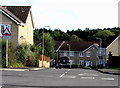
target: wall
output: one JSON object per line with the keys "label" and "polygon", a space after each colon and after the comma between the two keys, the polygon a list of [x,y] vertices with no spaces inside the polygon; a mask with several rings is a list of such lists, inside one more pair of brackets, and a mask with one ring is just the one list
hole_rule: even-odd
{"label": "wall", "polygon": [[[48,57],[44,55],[40,55],[40,59],[39,59],[39,67],[45,67],[45,68],[50,68],[50,57]],[[43,66],[42,66],[42,63],[43,63]],[[43,62],[42,62],[43,61]]]}
{"label": "wall", "polygon": [[[118,51],[120,51],[119,49],[120,49],[120,47],[118,44],[118,39],[119,41],[120,43],[120,37],[119,40],[117,37],[117,41],[116,39],[109,47],[107,47],[106,51],[107,57],[108,59],[108,55],[110,51],[111,52],[113,56],[119,56],[120,55],[120,52]],[[119,47],[119,48],[118,48],[118,47]],[[119,53],[118,53],[118,52],[119,52]]]}
{"label": "wall", "polygon": [[24,27],[23,26],[19,26],[19,32],[18,36],[19,40],[19,44],[25,43],[29,44],[33,44],[33,26],[32,22],[31,13],[30,11],[26,22],[26,23]]}
{"label": "wall", "polygon": [[[98,59],[97,55],[98,49],[96,47],[92,46],[92,47],[85,51],[83,55],[84,55],[84,58],[80,58],[80,60],[89,61],[93,62],[92,63],[92,66],[96,66],[97,61],[98,63]],[[86,56],[87,51],[88,52],[91,52],[91,56],[89,57]]]}
{"label": "wall", "polygon": [[2,15],[2,22],[0,22],[0,24],[10,24],[11,26],[11,37],[9,41],[14,45],[15,48],[18,44],[18,27],[16,23],[15,23],[9,18],[3,14]]}

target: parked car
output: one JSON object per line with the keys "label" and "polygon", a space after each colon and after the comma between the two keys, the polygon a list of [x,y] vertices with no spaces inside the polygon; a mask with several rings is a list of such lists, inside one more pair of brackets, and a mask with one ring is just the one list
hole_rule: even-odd
{"label": "parked car", "polygon": [[67,57],[62,57],[58,59],[58,67],[61,68],[71,68],[70,63],[70,59]]}

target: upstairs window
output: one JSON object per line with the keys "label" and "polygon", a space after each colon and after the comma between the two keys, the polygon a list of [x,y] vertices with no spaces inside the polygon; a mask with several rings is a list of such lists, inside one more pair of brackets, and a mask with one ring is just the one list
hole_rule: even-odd
{"label": "upstairs window", "polygon": [[74,52],[73,51],[69,53],[70,56],[74,56]]}
{"label": "upstairs window", "polygon": [[67,56],[67,52],[64,52],[64,56]]}
{"label": "upstairs window", "polygon": [[81,57],[83,57],[83,52],[80,52],[79,55]]}
{"label": "upstairs window", "polygon": [[89,51],[86,52],[86,57],[90,57],[91,56],[91,52]]}

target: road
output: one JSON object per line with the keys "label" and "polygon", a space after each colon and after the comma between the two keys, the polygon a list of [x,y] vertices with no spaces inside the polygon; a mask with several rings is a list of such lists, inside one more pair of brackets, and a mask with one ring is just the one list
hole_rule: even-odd
{"label": "road", "polygon": [[73,86],[118,86],[118,76],[116,75],[105,74],[98,72],[94,70],[78,69],[41,69],[43,70],[35,71],[3,71],[2,74],[2,84],[3,88],[8,88],[6,87],[11,88],[9,87],[14,88],[37,88],[35,87],[40,88],[42,86],[70,86],[68,87]]}

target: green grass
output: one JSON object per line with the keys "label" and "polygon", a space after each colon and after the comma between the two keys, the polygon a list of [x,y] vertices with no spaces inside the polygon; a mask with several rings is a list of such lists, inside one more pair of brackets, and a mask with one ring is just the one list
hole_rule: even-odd
{"label": "green grass", "polygon": [[120,70],[120,68],[110,68],[116,70]]}

